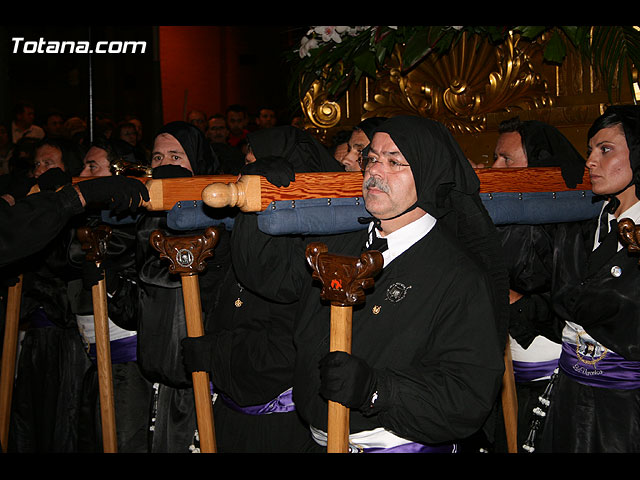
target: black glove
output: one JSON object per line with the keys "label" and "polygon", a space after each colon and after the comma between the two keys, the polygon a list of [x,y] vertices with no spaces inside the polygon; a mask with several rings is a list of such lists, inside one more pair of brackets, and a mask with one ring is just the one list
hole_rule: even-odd
{"label": "black glove", "polygon": [[152,178],[160,179],[165,178],[170,178],[191,177],[194,175],[190,170],[178,165],[169,164],[157,167],[152,170]]}
{"label": "black glove", "polygon": [[82,265],[82,278],[83,288],[86,290],[91,290],[93,285],[97,285],[99,281],[105,278],[105,284],[107,292],[111,293],[116,290],[117,279],[117,275],[108,259],[101,263],[101,267],[98,267],[95,261],[85,260]]}
{"label": "black glove", "polygon": [[54,191],[63,186],[71,183],[72,177],[70,174],[57,167],[47,170],[36,179],[38,185],[41,191]]}
{"label": "black glove", "polygon": [[215,337],[211,334],[198,337],[186,337],[181,342],[182,349],[183,363],[187,372],[206,371],[210,373],[213,353],[215,346]]}
{"label": "black glove", "polygon": [[87,203],[107,204],[108,208],[116,213],[121,213],[128,210],[135,212],[140,205],[142,200],[149,201],[149,193],[145,185],[137,179],[124,176],[108,176],[79,182],[78,181],[77,186],[85,199]]}
{"label": "black glove", "polygon": [[370,407],[372,396],[375,391],[376,383],[376,373],[366,362],[359,358],[344,352],[337,351],[327,354],[320,362],[320,376],[321,380],[320,393],[325,399],[340,403],[346,407],[365,410]]}
{"label": "black glove", "polygon": [[290,182],[295,181],[295,173],[293,167],[285,158],[276,156],[271,156],[267,157],[263,157],[255,161],[244,166],[241,170],[241,175],[259,175],[263,176],[272,184],[278,187],[285,187],[289,186]]}
{"label": "black glove", "polygon": [[29,192],[33,186],[36,182],[35,178],[31,177],[28,177],[23,174],[19,174],[15,175],[11,175],[8,187],[5,193],[11,195],[15,201],[26,197]]}

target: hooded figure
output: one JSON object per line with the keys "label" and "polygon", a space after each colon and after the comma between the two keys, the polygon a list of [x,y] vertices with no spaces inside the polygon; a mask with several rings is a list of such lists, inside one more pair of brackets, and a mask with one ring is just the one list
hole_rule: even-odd
{"label": "hooded figure", "polygon": [[[551,325],[561,331],[561,350],[557,377],[553,383],[541,442],[538,449],[543,452],[610,453],[635,452],[640,449],[640,375],[639,337],[640,303],[637,293],[640,280],[638,256],[619,243],[617,227],[611,225],[603,238],[599,237],[600,218],[586,221],[559,225],[554,235],[553,249],[548,254],[552,266],[550,294],[543,298],[537,295],[526,297],[516,303],[523,320],[542,330]],[[640,106],[616,106],[608,108],[594,123],[587,134],[590,151],[586,164],[590,171],[594,193],[610,198],[603,206],[600,216],[606,228],[608,220],[629,218],[637,224],[640,220],[640,205],[638,193],[638,148],[640,117]],[[618,199],[625,201],[610,211],[608,207]],[[628,159],[630,169],[622,168]],[[628,172],[631,180],[624,186]],[[611,165],[618,167],[612,172]]]}
{"label": "hooded figure", "polygon": [[182,121],[174,121],[163,126],[158,132],[156,137],[163,134],[168,134],[173,136],[182,146],[189,160],[194,175],[210,175],[217,174],[220,168],[220,164],[204,134],[195,126]]}
{"label": "hooded figure", "polygon": [[[121,292],[122,298],[113,301],[122,305],[127,304],[131,307],[125,312],[130,318],[120,318],[121,323],[136,322],[138,331],[138,363],[144,376],[156,385],[152,416],[155,421],[150,451],[155,452],[189,452],[189,448],[193,443],[196,424],[191,374],[185,371],[182,361],[180,341],[187,336],[182,287],[180,276],[169,272],[169,264],[150,246],[149,239],[152,232],[158,229],[170,235],[202,234],[202,231],[171,231],[167,226],[166,212],[147,212],[137,222],[137,248],[136,257],[138,277],[135,283],[128,283],[128,290]],[[187,164],[192,171],[184,167],[166,162],[153,169],[153,178],[178,177],[211,174],[217,169],[217,162],[201,130],[184,122],[172,122],[160,129],[155,139],[167,133],[177,140],[185,153]],[[219,238],[214,251],[214,255],[208,259],[205,271],[199,275],[199,282],[204,326],[211,322],[213,309],[217,300],[220,285],[230,264],[228,232],[223,228],[218,228]]]}
{"label": "hooded figure", "polygon": [[[330,253],[358,258],[369,236],[366,229],[347,234],[308,238],[299,243],[236,226],[234,233],[234,266],[243,284],[268,298],[284,302],[299,298],[301,307],[296,320],[294,336],[297,354],[292,390],[297,411],[310,426],[313,438],[308,450],[321,452],[326,441],[328,399],[350,407],[350,440],[363,451],[453,451],[456,443],[480,430],[493,411],[503,371],[502,352],[496,328],[497,296],[485,264],[490,255],[482,250],[491,245],[482,239],[493,227],[478,197],[478,179],[448,132],[437,122],[416,117],[394,117],[384,122],[373,135],[372,147],[377,145],[378,131],[389,135],[411,167],[418,200],[405,213],[419,207],[427,213],[386,235],[389,248],[382,253],[386,263],[362,303],[353,307],[352,353],[329,352],[330,307],[320,297],[320,287],[312,280],[303,250],[312,240],[325,243]],[[475,243],[480,246],[475,253],[465,245]],[[403,173],[403,186],[412,186]]]}
{"label": "hooded figure", "polygon": [[270,182],[277,186],[288,186],[290,182],[295,180],[295,173],[342,171],[340,164],[333,158],[328,149],[310,134],[295,127],[289,126],[280,126],[267,129],[258,130],[248,135],[248,140],[252,161],[243,167],[242,174],[248,175],[252,174],[265,176]]}
{"label": "hooded figure", "polygon": [[575,188],[583,179],[585,168],[585,161],[582,155],[578,152],[570,141],[554,126],[535,120],[523,121],[517,130],[521,136],[529,167],[560,167],[564,181],[568,188]]}

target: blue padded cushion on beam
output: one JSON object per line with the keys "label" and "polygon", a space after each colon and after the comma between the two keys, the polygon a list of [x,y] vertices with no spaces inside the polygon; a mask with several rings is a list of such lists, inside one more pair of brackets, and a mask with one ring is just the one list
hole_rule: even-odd
{"label": "blue padded cushion on beam", "polygon": [[231,230],[234,222],[234,217],[222,216],[227,210],[222,211],[208,206],[201,200],[198,201],[193,201],[177,202],[167,213],[167,227],[174,230],[183,231],[202,229],[212,226],[217,227],[224,226],[225,229]]}
{"label": "blue padded cushion on beam", "polygon": [[513,224],[546,224],[579,221],[597,217],[602,207],[602,200],[595,201],[594,195],[590,190],[584,191],[573,191],[550,192],[496,193],[481,193],[480,197],[494,223],[498,225]]}
{"label": "blue padded cushion on beam", "polygon": [[[273,202],[263,211],[258,213],[258,227],[265,233],[273,235],[299,234],[306,235],[319,235],[350,232],[366,228],[367,224],[360,224],[357,218],[369,216],[361,196],[350,198],[323,198]],[[513,193],[509,192],[481,193],[480,197],[495,225],[518,224],[545,224],[586,220],[597,217],[602,207],[602,201],[595,201],[592,191],[563,191],[561,192],[533,192]],[[168,227],[177,230],[189,230],[224,225],[229,231],[233,226],[233,217],[215,217],[216,210],[208,207],[201,201],[177,203],[167,214]]]}

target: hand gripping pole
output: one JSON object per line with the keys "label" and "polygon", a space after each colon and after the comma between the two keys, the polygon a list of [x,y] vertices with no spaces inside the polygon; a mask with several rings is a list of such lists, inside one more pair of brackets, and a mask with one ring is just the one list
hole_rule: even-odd
{"label": "hand gripping pole", "polygon": [[[151,233],[150,240],[151,245],[160,253],[160,257],[170,260],[169,271],[180,275],[182,284],[187,333],[188,337],[196,337],[204,335],[198,274],[206,268],[206,259],[213,255],[213,249],[218,241],[218,234],[216,229],[209,227],[203,235],[177,236],[170,237],[158,230]],[[205,370],[192,373],[200,447],[203,453],[215,453],[217,449],[216,445],[209,375]]]}
{"label": "hand gripping pole", "polygon": [[[327,248],[325,244],[316,242],[308,245],[306,249],[306,258],[313,270],[312,275],[314,279],[320,280],[323,286],[321,293],[322,298],[329,301],[331,306],[330,335],[330,351],[343,351],[351,354],[352,326],[352,309],[354,305],[364,302],[365,298],[364,289],[373,287],[374,282],[373,277],[382,269],[383,263],[382,253],[374,250],[365,252],[359,257],[350,257],[327,253]],[[337,402],[328,401],[328,428],[327,453],[347,453],[349,448],[349,409]]]}

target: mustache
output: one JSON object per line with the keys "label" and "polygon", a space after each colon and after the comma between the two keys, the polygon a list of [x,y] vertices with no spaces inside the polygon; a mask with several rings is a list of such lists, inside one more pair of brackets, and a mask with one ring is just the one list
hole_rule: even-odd
{"label": "mustache", "polygon": [[389,193],[389,189],[388,185],[384,181],[377,177],[371,176],[364,181],[363,185],[363,189],[376,188],[384,192],[385,193]]}

